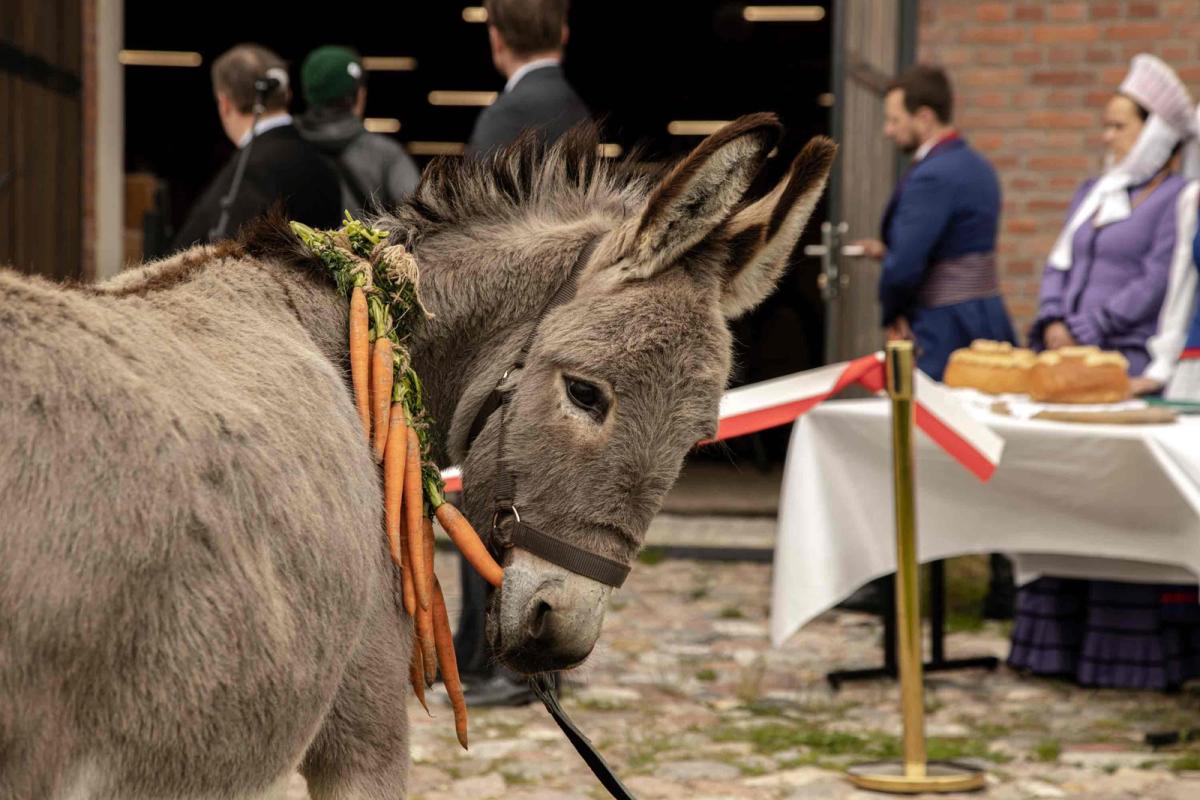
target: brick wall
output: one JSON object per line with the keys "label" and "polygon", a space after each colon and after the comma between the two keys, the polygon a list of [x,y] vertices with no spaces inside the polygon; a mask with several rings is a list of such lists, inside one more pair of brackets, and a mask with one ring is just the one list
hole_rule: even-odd
{"label": "brick wall", "polygon": [[1005,199],[998,246],[1000,271],[1005,298],[1023,335],[1034,315],[1042,265],[1063,222],[1066,206],[1080,181],[1100,168],[1103,153],[1100,122],[1101,109],[1126,72],[1130,59],[1139,52],[1153,52],[1172,66],[1200,101],[1200,3],[1195,0],[1147,0],[964,2],[960,0],[919,0],[918,59],[947,67],[956,89],[956,123],[969,140],[992,161],[1000,176]]}

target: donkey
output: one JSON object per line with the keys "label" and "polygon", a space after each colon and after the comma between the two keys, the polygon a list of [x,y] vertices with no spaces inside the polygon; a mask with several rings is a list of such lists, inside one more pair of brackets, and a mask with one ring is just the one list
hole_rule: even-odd
{"label": "donkey", "polygon": [[[197,248],[93,287],[67,287],[0,271],[0,799],[265,798],[299,768],[316,800],[405,797],[409,761],[406,707],[412,627],[402,608],[380,525],[381,488],[347,385],[346,306],[321,268],[282,224],[263,223],[235,242]],[[375,222],[416,255],[427,319],[411,350],[442,442],[437,456],[464,465],[467,514],[479,530],[490,529],[499,456],[515,478],[519,511],[543,532],[628,565],[689,449],[714,431],[719,399],[730,370],[729,321],[769,294],[823,189],[835,148],[826,138],[810,141],[779,186],[753,202],[745,194],[780,135],[774,116],[743,117],[707,139],[659,180],[595,156],[595,135],[575,133],[548,149],[531,138],[486,160],[433,162],[410,203]],[[516,549],[488,611],[489,636],[499,658],[525,672],[567,668],[585,659],[598,637],[609,588]],[[472,439],[470,422],[536,325],[536,337],[520,369],[510,371],[503,454],[495,413]],[[573,298],[537,320],[588,242],[594,242]]]}

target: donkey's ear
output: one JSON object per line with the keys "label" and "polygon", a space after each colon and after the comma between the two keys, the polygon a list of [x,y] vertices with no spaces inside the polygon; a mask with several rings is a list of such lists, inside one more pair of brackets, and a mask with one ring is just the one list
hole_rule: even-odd
{"label": "donkey's ear", "polygon": [[770,193],[739,211],[724,226],[730,246],[730,260],[725,276],[721,299],[721,311],[729,319],[735,318],[759,304],[773,289],[788,263],[788,259],[823,191],[837,150],[836,143],[825,137],[814,137],[804,148],[792,163],[788,176]]}
{"label": "donkey's ear", "polygon": [[621,281],[649,278],[667,267],[726,220],[738,204],[780,136],[781,128],[775,114],[759,113],[741,117],[705,139],[696,149],[670,171],[650,195],[640,214],[613,242],[618,249],[607,263],[617,270]]}

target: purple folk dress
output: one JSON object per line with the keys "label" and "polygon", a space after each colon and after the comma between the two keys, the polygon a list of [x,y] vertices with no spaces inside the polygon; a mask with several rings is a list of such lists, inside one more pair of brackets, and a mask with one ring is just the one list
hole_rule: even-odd
{"label": "purple folk dress", "polygon": [[[1079,580],[1045,577],[1019,588],[1008,665],[1034,674],[1066,677],[1088,686],[1160,690],[1175,689],[1188,679],[1200,676],[1200,606],[1195,585],[1184,586]],[[1062,271],[1048,265],[1043,280],[1039,313],[1031,337],[1032,346],[1042,349],[1042,331],[1052,321],[1063,320],[1079,342],[1122,352],[1129,361],[1131,374],[1140,375],[1150,362],[1146,342],[1156,332],[1160,310],[1167,288],[1176,241],[1176,200],[1187,183],[1179,176],[1170,176],[1134,208],[1129,218],[1098,229],[1087,223],[1074,236],[1071,269]],[[1092,186],[1090,180],[1077,192],[1067,219]]]}
{"label": "purple folk dress", "polygon": [[[1157,329],[1160,311],[1167,289],[1176,237],[1176,202],[1187,181],[1177,175],[1171,175],[1133,207],[1130,217],[1098,228],[1087,222],[1078,228],[1072,242],[1072,266],[1066,271],[1047,265],[1043,276],[1038,313],[1030,338],[1033,349],[1043,349],[1043,331],[1051,322],[1064,320],[1077,342],[1119,351],[1129,360],[1131,375],[1140,375],[1150,361],[1146,345]],[[1067,216],[1068,220],[1095,182],[1089,179],[1076,193]],[[1136,187],[1130,194],[1138,196]]]}

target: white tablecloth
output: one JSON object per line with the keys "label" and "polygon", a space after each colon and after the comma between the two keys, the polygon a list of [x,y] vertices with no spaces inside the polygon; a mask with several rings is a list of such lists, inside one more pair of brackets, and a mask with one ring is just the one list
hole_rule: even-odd
{"label": "white tablecloth", "polygon": [[[916,439],[918,554],[922,562],[973,553],[1007,552],[1015,558],[1020,576],[1036,573],[1140,581],[1196,582],[1200,573],[1200,420],[1186,417],[1176,424],[1148,426],[1088,425],[1018,420],[976,410],[975,415],[1006,440],[1003,459],[990,483],[981,483],[921,434]],[[771,635],[777,645],[818,614],[836,604],[866,582],[896,570],[890,450],[890,413],[887,399],[827,402],[800,418],[794,428],[784,474],[774,566]]]}

